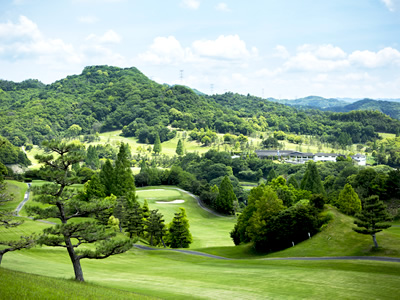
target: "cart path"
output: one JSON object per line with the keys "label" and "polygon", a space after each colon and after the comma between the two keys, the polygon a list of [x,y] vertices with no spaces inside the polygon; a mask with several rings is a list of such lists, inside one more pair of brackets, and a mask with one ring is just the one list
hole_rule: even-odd
{"label": "cart path", "polygon": [[28,188],[24,196],[24,197],[23,201],[19,204],[15,210],[15,215],[18,216],[19,216],[19,213],[25,204],[29,199],[31,183],[27,183],[28,187]]}
{"label": "cart path", "polygon": [[[400,263],[400,258],[390,257],[366,256],[334,256],[330,257],[293,257],[271,258],[262,258],[259,260],[292,260],[313,261],[336,260],[353,260],[353,261],[357,260],[376,261],[391,262],[395,262]],[[134,244],[134,248],[135,247],[142,250],[162,250],[179,252],[192,255],[196,255],[201,256],[218,259],[225,260],[233,260],[232,258],[228,258],[191,250],[174,249],[166,248],[155,248],[143,245]]]}
{"label": "cart path", "polygon": [[233,260],[230,258],[228,258],[214,255],[196,251],[188,250],[177,249],[165,248],[154,248],[143,245],[134,244],[134,248],[135,247],[142,250],[151,250],[168,251],[172,251],[177,252],[194,255],[201,256],[218,259],[225,260]]}
{"label": "cart path", "polygon": [[[28,200],[29,200],[30,192],[31,183],[27,183],[28,187],[28,188],[24,196],[24,198],[22,202],[18,205],[14,212],[14,213],[16,216],[20,216],[19,213]],[[44,220],[35,220],[47,224],[56,225],[56,223],[50,221]],[[29,219],[34,220],[34,218],[28,216]]]}

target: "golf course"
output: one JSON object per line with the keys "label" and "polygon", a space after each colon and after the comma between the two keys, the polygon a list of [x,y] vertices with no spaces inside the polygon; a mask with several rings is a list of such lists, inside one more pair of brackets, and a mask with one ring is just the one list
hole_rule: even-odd
{"label": "golf course", "polygon": [[[136,247],[123,254],[113,256],[103,260],[82,260],[82,266],[86,283],[73,282],[73,270],[66,249],[37,246],[31,249],[6,253],[1,264],[0,299],[31,299],[35,298],[56,299],[78,298],[83,299],[262,299],[270,298],[283,299],[317,298],[322,299],[398,299],[400,280],[400,262],[353,259],[317,260],[307,260],[303,257],[336,257],[345,256],[400,257],[400,234],[398,225],[379,233],[377,237],[382,247],[372,252],[372,239],[351,231],[352,219],[339,213],[335,208],[329,207],[326,212],[333,215],[333,219],[322,231],[308,240],[285,250],[267,255],[255,254],[250,245],[234,246],[229,234],[235,223],[235,217],[221,217],[204,210],[193,196],[175,187],[167,186],[137,188],[138,199],[141,204],[146,199],[150,209],[159,209],[168,224],[181,206],[186,209],[194,244],[187,250],[215,255],[220,258],[203,256],[160,248],[152,251]],[[0,228],[0,239],[7,240],[40,231],[50,224],[21,217],[26,222],[15,228]],[[27,189],[27,185],[11,181],[9,185],[18,199],[12,203],[16,208]],[[281,259],[298,256],[302,260]],[[143,241],[138,241],[139,245],[147,246]],[[34,201],[31,194],[28,204]]]}

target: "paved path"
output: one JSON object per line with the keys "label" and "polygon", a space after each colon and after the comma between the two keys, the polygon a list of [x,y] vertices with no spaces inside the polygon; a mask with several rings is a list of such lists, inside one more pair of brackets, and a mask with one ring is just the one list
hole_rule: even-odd
{"label": "paved path", "polygon": [[[14,213],[16,216],[20,216],[19,213],[27,201],[29,200],[30,192],[31,183],[27,183],[28,187],[28,188],[24,196],[24,198],[23,200],[18,206],[15,210]],[[52,225],[56,225],[56,223],[50,221],[44,220],[35,220],[44,223],[50,224]],[[28,216],[29,219],[34,220],[34,218]]]}
{"label": "paved path", "polygon": [[188,250],[177,249],[165,248],[154,248],[143,245],[134,244],[134,247],[144,250],[157,250],[172,251],[177,252],[194,255],[201,256],[218,259],[225,260],[231,260],[231,258],[227,258],[210,254],[200,252],[196,251]]}
{"label": "paved path", "polygon": [[28,188],[24,196],[24,199],[23,200],[18,206],[15,210],[15,215],[18,216],[20,211],[28,200],[29,200],[30,191],[31,183],[27,183],[28,187]]}
{"label": "paved path", "polygon": [[[359,260],[376,261],[395,262],[400,263],[400,258],[388,257],[366,256],[337,256],[335,257],[299,257],[267,258],[263,258],[260,260],[290,260],[313,261],[336,260]],[[144,250],[163,250],[179,252],[192,255],[196,255],[201,256],[218,259],[225,260],[233,260],[230,258],[228,258],[209,254],[196,251],[188,250],[177,249],[161,248],[154,248],[142,245],[134,244],[135,247]]]}

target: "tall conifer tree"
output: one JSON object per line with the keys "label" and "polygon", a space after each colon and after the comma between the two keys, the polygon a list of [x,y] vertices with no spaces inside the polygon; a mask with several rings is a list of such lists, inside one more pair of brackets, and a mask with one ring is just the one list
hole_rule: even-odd
{"label": "tall conifer tree", "polygon": [[380,201],[378,196],[374,195],[369,197],[365,200],[364,206],[360,213],[356,214],[354,223],[358,226],[352,229],[357,232],[362,234],[371,235],[375,246],[377,249],[378,245],[376,238],[376,234],[384,229],[390,228],[392,224],[386,223],[392,220],[387,212],[385,204],[381,201]]}

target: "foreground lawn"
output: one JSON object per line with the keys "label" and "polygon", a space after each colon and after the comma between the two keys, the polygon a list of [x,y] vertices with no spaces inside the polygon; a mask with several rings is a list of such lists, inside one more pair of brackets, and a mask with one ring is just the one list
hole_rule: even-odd
{"label": "foreground lawn", "polygon": [[[91,283],[166,299],[264,299],[268,298],[291,299],[397,299],[400,280],[400,264],[369,261],[285,261],[253,260],[220,260],[195,256],[166,250],[148,251],[134,248],[127,253],[111,257],[105,260],[82,260],[85,279]],[[19,252],[10,253],[3,263],[6,268],[54,277],[70,278],[74,275],[65,249],[38,248]]]}
{"label": "foreground lawn", "polygon": [[153,298],[124,291],[102,287],[101,286],[88,283],[81,283],[70,280],[65,280],[29,274],[0,268],[0,283],[1,299],[86,299],[153,299]]}

